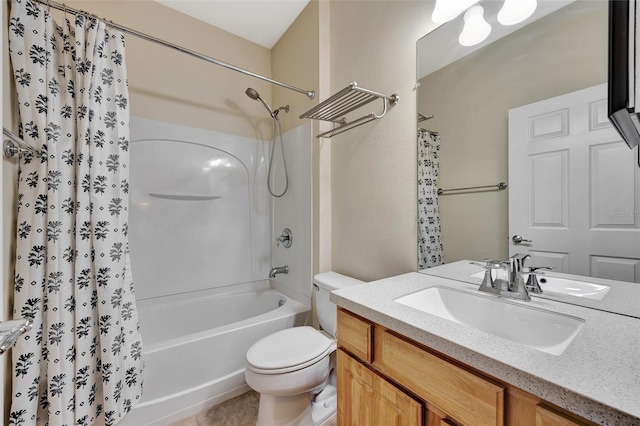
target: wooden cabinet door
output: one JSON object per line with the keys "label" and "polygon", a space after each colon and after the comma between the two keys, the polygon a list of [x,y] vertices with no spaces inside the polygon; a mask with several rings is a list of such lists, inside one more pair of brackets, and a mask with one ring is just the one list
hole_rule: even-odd
{"label": "wooden cabinet door", "polygon": [[429,410],[427,412],[427,419],[426,426],[459,426],[447,417]]}
{"label": "wooden cabinet door", "polygon": [[420,403],[341,350],[337,350],[338,380],[338,426],[422,426],[423,407]]}
{"label": "wooden cabinet door", "polygon": [[570,418],[569,416],[547,408],[539,404],[536,408],[536,415],[535,426],[583,426],[588,425],[593,423],[582,422],[581,420],[575,419]]}

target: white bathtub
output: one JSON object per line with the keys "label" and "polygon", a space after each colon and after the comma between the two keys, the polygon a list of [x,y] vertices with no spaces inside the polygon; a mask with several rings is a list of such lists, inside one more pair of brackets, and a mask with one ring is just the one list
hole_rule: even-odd
{"label": "white bathtub", "polygon": [[125,426],[166,425],[250,390],[244,379],[244,365],[246,352],[251,345],[262,337],[279,330],[307,323],[310,315],[309,307],[270,288],[268,280],[253,283],[237,285],[218,289],[138,301],[138,307],[143,343],[143,357],[145,362],[143,398],[119,424]]}

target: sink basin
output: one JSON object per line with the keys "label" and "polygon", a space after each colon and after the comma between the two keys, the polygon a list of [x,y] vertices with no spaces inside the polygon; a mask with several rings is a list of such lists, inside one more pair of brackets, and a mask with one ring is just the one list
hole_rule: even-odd
{"label": "sink basin", "polygon": [[584,323],[583,319],[519,304],[492,296],[487,296],[439,286],[435,286],[397,298],[396,302],[421,311],[474,328],[553,355],[561,355],[578,333]]}
{"label": "sink basin", "polygon": [[[577,280],[561,278],[547,275],[538,275],[538,282],[544,293],[545,291],[597,300],[602,300],[611,288],[610,286],[598,284]],[[470,276],[482,279],[484,276],[484,270]],[[528,274],[523,274],[524,281],[527,280]]]}

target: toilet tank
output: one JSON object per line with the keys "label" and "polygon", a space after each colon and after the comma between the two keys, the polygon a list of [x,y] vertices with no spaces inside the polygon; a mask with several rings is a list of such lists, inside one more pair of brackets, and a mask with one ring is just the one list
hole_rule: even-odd
{"label": "toilet tank", "polygon": [[327,272],[314,275],[315,302],[316,312],[320,324],[323,330],[335,337],[336,333],[336,326],[337,308],[335,304],[330,301],[329,295],[331,291],[360,284],[364,284],[364,282],[350,277],[333,272]]}

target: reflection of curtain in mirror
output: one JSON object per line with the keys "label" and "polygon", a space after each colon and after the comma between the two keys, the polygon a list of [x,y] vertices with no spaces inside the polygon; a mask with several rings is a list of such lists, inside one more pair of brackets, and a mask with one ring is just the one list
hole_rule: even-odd
{"label": "reflection of curtain in mirror", "polygon": [[440,138],[437,133],[418,128],[418,258],[418,270],[424,269],[444,264],[438,196],[439,162]]}

